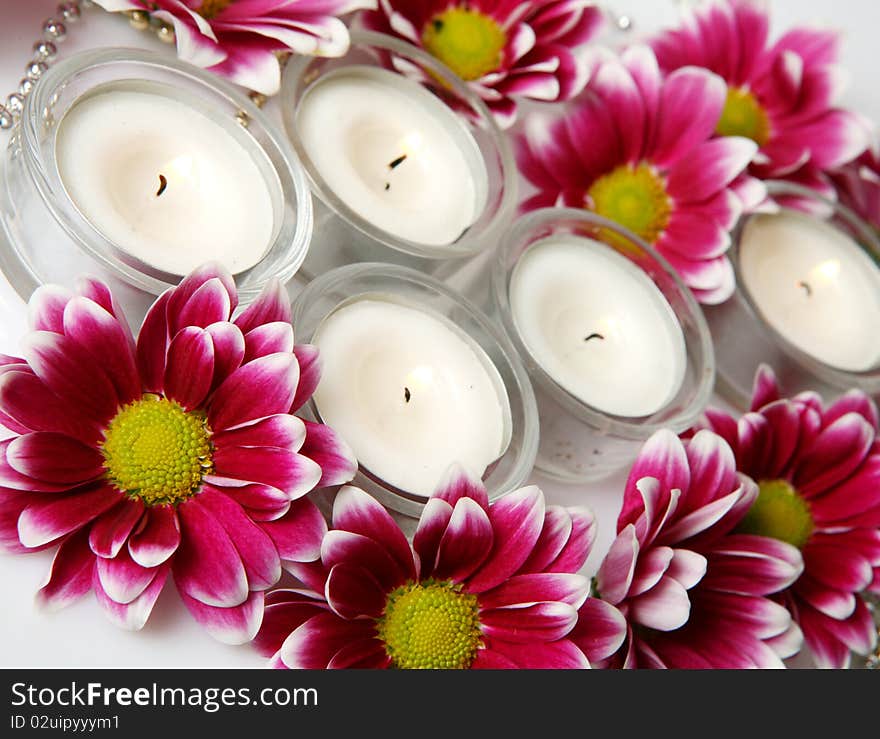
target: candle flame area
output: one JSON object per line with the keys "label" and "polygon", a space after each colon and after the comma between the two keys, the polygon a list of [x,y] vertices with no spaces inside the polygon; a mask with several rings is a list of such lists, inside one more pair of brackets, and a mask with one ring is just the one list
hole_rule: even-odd
{"label": "candle flame area", "polygon": [[835,259],[833,259],[822,262],[811,271],[818,277],[827,281],[833,280],[839,275],[841,267],[839,261]]}
{"label": "candle flame area", "polygon": [[428,366],[418,366],[407,375],[405,391],[408,391],[411,397],[413,391],[417,391],[428,388],[434,383],[434,373],[432,368]]}

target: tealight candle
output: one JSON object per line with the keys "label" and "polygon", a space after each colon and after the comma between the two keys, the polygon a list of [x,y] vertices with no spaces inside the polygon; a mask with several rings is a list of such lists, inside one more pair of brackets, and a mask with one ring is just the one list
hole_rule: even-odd
{"label": "tealight candle", "polygon": [[60,177],[67,194],[84,217],[113,244],[148,266],[181,276],[206,261],[217,260],[236,274],[253,267],[269,249],[275,234],[275,215],[281,196],[281,184],[262,150],[245,135],[235,135],[233,118],[224,125],[203,112],[156,89],[126,89],[113,85],[96,89],[73,105],[60,122],[55,148]]}
{"label": "tealight candle", "polygon": [[510,302],[514,323],[531,355],[557,383],[588,405],[614,415],[630,417],[648,416],[662,408],[675,396],[681,386],[687,361],[683,334],[670,305],[651,279],[637,266],[607,246],[566,234],[534,243],[518,261],[510,280]]}
{"label": "tealight candle", "polygon": [[353,449],[362,467],[389,485],[414,495],[429,496],[452,463],[458,463],[478,477],[506,451],[511,436],[511,412],[508,397],[498,371],[484,351],[454,324],[425,309],[386,295],[365,295],[340,306],[322,321],[311,341],[319,347],[324,372],[313,399],[321,418],[343,436]]}
{"label": "tealight candle", "polygon": [[792,212],[756,215],[745,224],[739,239],[739,267],[742,284],[765,319],[785,338],[801,350],[832,367],[852,372],[861,372],[880,365],[880,268],[847,234],[814,217]]}
{"label": "tealight candle", "polygon": [[296,110],[297,127],[304,147],[315,168],[330,189],[357,214],[392,235],[418,243],[433,245],[451,244],[478,218],[486,203],[488,179],[479,148],[459,117],[436,97],[418,83],[386,69],[361,65],[353,65],[332,70],[306,90]]}

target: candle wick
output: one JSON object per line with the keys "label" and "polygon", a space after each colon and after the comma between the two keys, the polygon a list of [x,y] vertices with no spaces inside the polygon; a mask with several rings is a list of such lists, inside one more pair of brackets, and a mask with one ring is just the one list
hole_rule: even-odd
{"label": "candle wick", "polygon": [[159,178],[160,184],[159,188],[156,193],[157,197],[162,195],[165,190],[167,186],[167,178],[163,174],[159,174]]}
{"label": "candle wick", "polygon": [[808,297],[812,297],[812,289],[811,287],[807,282],[803,281],[799,281],[798,284],[799,286],[804,288]]}
{"label": "candle wick", "polygon": [[403,154],[390,162],[388,166],[391,171],[401,164],[407,159],[408,154]]}
{"label": "candle wick", "polygon": [[600,340],[604,340],[604,336],[598,333],[591,333],[589,336],[585,337],[584,342],[588,342],[593,339],[596,338]]}
{"label": "candle wick", "polygon": [[408,387],[404,387],[404,393],[405,403],[409,403],[411,399],[411,393]]}
{"label": "candle wick", "polygon": [[386,182],[384,188],[385,191],[389,191],[391,186],[389,182]]}

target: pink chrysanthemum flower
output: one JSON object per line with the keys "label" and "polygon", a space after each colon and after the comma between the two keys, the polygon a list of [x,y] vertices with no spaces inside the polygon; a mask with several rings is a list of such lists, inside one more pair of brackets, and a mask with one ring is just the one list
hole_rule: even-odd
{"label": "pink chrysanthemum flower", "polygon": [[755,143],[743,137],[711,138],[724,103],[725,87],[722,79],[704,70],[689,68],[678,70],[663,81],[653,53],[647,47],[633,47],[619,57],[606,58],[598,64],[585,93],[561,119],[532,114],[525,122],[525,133],[517,142],[520,170],[540,191],[523,204],[524,209],[561,205],[587,208],[624,226],[655,247],[673,265],[702,302],[717,304],[733,294],[735,274],[725,253],[730,245],[729,231],[741,213],[741,202],[730,186],[747,165],[757,148]]}
{"label": "pink chrysanthemum flower", "polygon": [[857,115],[834,106],[842,78],[838,68],[838,35],[830,31],[807,28],[793,28],[771,45],[768,38],[770,21],[765,2],[758,0],[715,0],[690,11],[679,28],[667,31],[652,41],[661,69],[668,73],[686,66],[704,67],[721,76],[727,84],[725,105],[716,122],[716,132],[723,136],[735,135],[750,138],[759,145],[750,169],[750,174],[763,179],[790,179],[832,198],[835,192],[823,173],[857,157],[868,144],[866,128]]}
{"label": "pink chrysanthemum flower", "polygon": [[799,650],[802,639],[787,610],[767,597],[793,583],[803,568],[797,548],[772,538],[733,532],[758,495],[756,483],[737,473],[733,453],[724,439],[705,429],[684,443],[669,431],[657,432],[645,445],[631,470],[617,527],[618,533],[595,578],[599,597],[617,606],[629,622],[625,646],[611,662],[628,668],[734,668],[783,666],[781,659]]}
{"label": "pink chrysanthemum flower", "polygon": [[314,560],[327,527],[317,508],[303,496],[317,486],[350,481],[356,466],[351,452],[328,427],[303,421],[292,414],[311,394],[319,380],[316,348],[294,343],[286,292],[276,282],[232,322],[237,300],[234,282],[225,270],[208,265],[191,274],[153,303],[135,345],[124,318],[106,286],[95,280],[82,280],[75,294],[56,286],[40,287],[30,301],[32,331],[24,338],[24,359],[4,357],[0,369],[0,422],[16,435],[0,443],[0,544],[18,553],[59,544],[49,578],[37,597],[45,605],[61,607],[92,590],[112,621],[126,628],[142,628],[170,573],[190,613],[218,639],[239,644],[253,637],[261,620],[264,592],[281,577],[281,560]]}
{"label": "pink chrysanthemum flower", "polygon": [[774,374],[765,366],[758,371],[751,411],[738,420],[716,410],[707,414],[711,427],[732,445],[738,470],[758,482],[760,492],[739,529],[768,536],[800,548],[806,569],[797,581],[779,596],[801,628],[818,666],[840,668],[849,665],[851,651],[867,655],[876,644],[876,628],[860,593],[867,591],[880,594],[880,439],[876,406],[866,395],[853,390],[826,408],[815,393],[805,393],[790,399],[781,399]]}
{"label": "pink chrysanthemum flower", "polygon": [[365,24],[373,30],[396,35],[426,50],[449,67],[485,101],[503,128],[515,121],[517,96],[546,102],[568,100],[580,92],[587,80],[588,70],[584,56],[585,46],[604,26],[602,10],[585,0],[391,0],[379,0],[378,10],[363,14]]}
{"label": "pink chrysanthemum flower", "polygon": [[145,11],[174,28],[178,54],[181,59],[226,77],[243,86],[267,95],[275,94],[280,86],[280,69],[276,53],[287,51],[299,54],[321,56],[340,56],[346,53],[349,43],[347,26],[337,17],[356,10],[375,7],[375,0],[94,0],[107,11]]}
{"label": "pink chrysanthemum flower", "polygon": [[[619,613],[608,604],[588,597],[589,581],[576,573],[584,564],[594,540],[595,522],[588,510],[546,506],[542,492],[533,486],[509,493],[490,505],[483,486],[455,471],[427,503],[411,543],[381,505],[358,488],[348,487],[339,492],[333,508],[333,526],[322,543],[320,562],[310,565],[291,564],[289,568],[310,590],[276,590],[268,593],[265,617],[255,645],[279,668],[582,668],[613,653],[621,643],[625,625]],[[576,647],[568,637],[578,619],[578,607],[582,614],[577,629],[583,648]]]}
{"label": "pink chrysanthemum flower", "polygon": [[837,191],[839,201],[853,211],[876,230],[880,232],[880,146],[867,150],[857,159],[831,174],[832,181]]}

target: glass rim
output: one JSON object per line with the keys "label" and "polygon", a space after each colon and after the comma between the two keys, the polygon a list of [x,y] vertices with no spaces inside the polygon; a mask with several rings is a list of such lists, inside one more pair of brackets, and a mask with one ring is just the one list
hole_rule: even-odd
{"label": "glass rim", "polygon": [[[567,207],[547,207],[531,211],[514,220],[502,237],[492,267],[492,295],[506,332],[520,353],[533,382],[582,422],[593,428],[624,439],[645,440],[656,431],[666,428],[678,432],[691,427],[697,422],[707,406],[713,391],[716,371],[714,349],[710,332],[702,310],[692,292],[665,258],[638,236],[616,222],[587,210]],[[540,226],[565,221],[582,223],[588,226],[611,230],[643,251],[670,281],[684,305],[677,308],[668,298],[665,291],[658,285],[683,330],[688,365],[693,367],[695,388],[686,406],[670,419],[654,421],[648,420],[675,403],[675,398],[650,416],[633,418],[608,413],[588,404],[558,383],[539,363],[521,337],[514,320],[509,298],[510,279],[522,253],[512,260],[513,250],[529,232]],[[684,331],[685,322],[693,326],[697,336],[696,347]],[[702,360],[702,366],[693,366],[694,353]],[[613,247],[597,240],[598,244],[618,253]],[[646,271],[646,275],[656,286],[656,280]],[[683,321],[682,308],[688,321]]]}
{"label": "glass rim", "polygon": [[[219,105],[230,105],[247,118],[247,129],[258,130],[265,143],[251,137],[273,168],[280,186],[281,212],[276,212],[277,223],[270,243],[259,262],[236,275],[236,282],[244,281],[265,260],[280,248],[290,252],[282,269],[276,269],[262,279],[242,288],[241,297],[246,300],[255,297],[270,279],[276,278],[285,283],[295,275],[306,257],[313,229],[313,210],[307,177],[291,146],[278,126],[243,93],[226,80],[176,58],[169,58],[155,51],[129,48],[113,48],[81,51],[51,67],[32,94],[26,98],[20,126],[22,151],[37,192],[51,215],[72,240],[101,265],[134,287],[156,295],[175,285],[185,276],[167,272],[145,263],[132,255],[122,259],[116,252],[124,252],[86,219],[68,196],[56,164],[47,160],[41,149],[40,140],[44,111],[51,108],[53,99],[76,75],[121,63],[133,64],[144,69],[145,77],[120,76],[100,82],[95,86],[130,81],[152,82],[148,70],[160,70],[193,84]],[[295,216],[290,218],[288,204],[295,208]]]}
{"label": "glass rim", "polygon": [[491,219],[481,227],[480,233],[472,233],[470,227],[452,244],[436,245],[424,244],[397,236],[377,227],[357,213],[336,195],[316,170],[297,132],[296,114],[302,93],[308,86],[302,83],[309,66],[317,62],[336,60],[320,57],[292,56],[285,66],[278,98],[282,101],[281,111],[286,131],[315,195],[332,211],[360,232],[386,246],[409,255],[429,259],[459,259],[473,256],[487,249],[484,236],[503,227],[515,204],[517,195],[518,173],[511,143],[482,99],[446,65],[418,47],[394,36],[354,27],[350,32],[350,51],[360,47],[377,48],[411,60],[434,75],[478,116],[480,127],[488,136],[497,154],[501,177],[501,201],[495,206],[487,201],[475,223],[493,206],[496,210]]}
{"label": "glass rim", "polygon": [[[426,290],[461,309],[478,325],[484,336],[484,342],[467,332],[469,338],[487,354],[485,339],[491,341],[506,367],[495,366],[502,378],[509,374],[516,386],[510,387],[504,383],[511,411],[510,443],[501,455],[487,468],[488,474],[496,463],[514,450],[513,465],[504,479],[493,484],[489,492],[490,500],[495,500],[523,485],[533,470],[538,450],[538,407],[529,377],[516,349],[504,332],[472,302],[442,282],[414,269],[389,263],[366,262],[337,267],[318,276],[307,285],[295,300],[292,307],[292,322],[295,332],[319,300],[331,290],[344,290],[348,294],[334,305],[301,340],[310,342],[324,319],[344,303],[360,295],[376,294],[375,290],[349,291],[362,278],[383,278]],[[405,515],[418,517],[430,498],[406,492],[393,487],[359,464],[358,473],[371,483],[371,492],[386,506]],[[312,397],[305,406],[315,419],[322,418]],[[518,411],[523,415],[522,425],[518,427],[514,420]],[[425,310],[432,315],[439,313],[435,306],[425,306]]]}
{"label": "glass rim", "polygon": [[[737,291],[745,309],[754,320],[756,326],[767,335],[794,361],[814,376],[836,388],[843,389],[859,387],[869,393],[880,392],[880,362],[865,371],[850,371],[827,364],[796,346],[765,319],[741,277],[739,254],[739,242],[747,220],[758,215],[772,215],[785,212],[819,220],[836,231],[846,236],[875,263],[880,267],[880,240],[871,227],[850,208],[805,186],[782,180],[768,180],[764,182],[769,196],[794,196],[813,200],[830,210],[829,218],[824,218],[792,208],[779,206],[777,210],[767,213],[742,213],[731,233],[731,246],[728,253],[734,270]],[[839,217],[856,231],[857,237],[848,234],[832,221],[831,217]]]}

